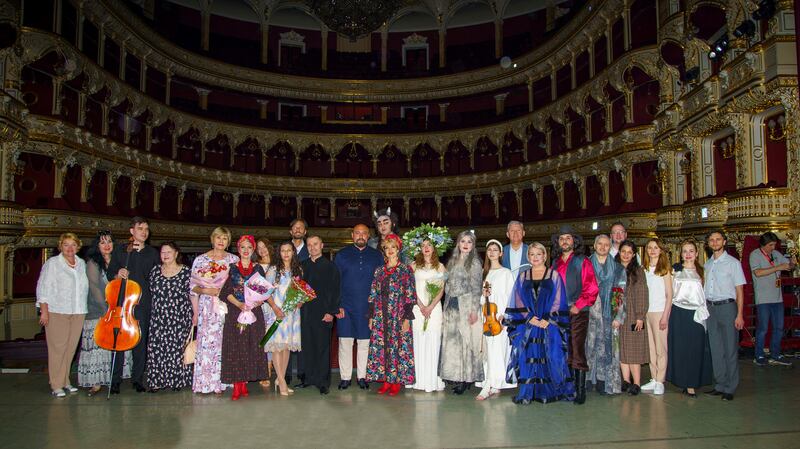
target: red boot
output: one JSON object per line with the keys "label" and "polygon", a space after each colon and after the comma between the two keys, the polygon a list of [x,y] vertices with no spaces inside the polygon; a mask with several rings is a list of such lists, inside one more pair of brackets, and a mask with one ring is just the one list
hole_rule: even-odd
{"label": "red boot", "polygon": [[384,382],[381,388],[380,387],[377,391],[378,394],[383,394],[390,390],[392,384],[388,383],[389,382]]}
{"label": "red boot", "polygon": [[241,392],[241,390],[240,383],[236,382],[237,383],[234,383],[233,393],[231,399],[234,401],[238,400],[240,396]]}
{"label": "red boot", "polygon": [[241,382],[241,385],[240,392],[242,396],[247,397],[249,396],[249,392],[247,388],[247,382]]}
{"label": "red boot", "polygon": [[389,392],[387,393],[391,396],[395,396],[400,393],[401,388],[401,384],[397,383],[393,384],[391,384],[391,387]]}

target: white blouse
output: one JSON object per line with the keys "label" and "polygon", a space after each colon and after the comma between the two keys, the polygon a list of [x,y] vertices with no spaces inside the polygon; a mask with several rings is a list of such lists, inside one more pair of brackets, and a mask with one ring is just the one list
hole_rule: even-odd
{"label": "white blouse", "polygon": [[36,304],[38,308],[42,304],[48,304],[48,311],[61,314],[87,314],[88,282],[85,263],[80,257],[75,256],[76,264],[74,268],[70,267],[62,255],[57,255],[49,259],[44,263],[37,283],[36,294]]}
{"label": "white blouse", "polygon": [[673,297],[672,301],[673,305],[685,309],[695,311],[693,318],[695,322],[702,324],[705,328],[705,321],[709,317],[702,280],[694,269],[685,269],[675,272],[673,276]]}
{"label": "white blouse", "polygon": [[666,280],[664,276],[659,276],[655,274],[655,267],[648,267],[645,271],[649,295],[649,303],[648,313],[663,312],[666,305]]}

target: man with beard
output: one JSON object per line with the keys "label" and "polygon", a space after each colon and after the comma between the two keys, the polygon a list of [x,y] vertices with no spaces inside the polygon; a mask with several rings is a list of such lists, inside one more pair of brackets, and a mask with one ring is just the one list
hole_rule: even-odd
{"label": "man with beard", "polygon": [[328,394],[330,383],[330,339],[334,316],[339,313],[340,276],[337,267],[327,258],[322,256],[323,244],[321,237],[313,235],[307,238],[306,243],[310,257],[302,263],[303,277],[315,291],[317,295],[316,299],[304,305],[301,309],[301,332],[302,356],[306,384],[316,386],[323,395]]}
{"label": "man with beard", "polygon": [[334,263],[339,268],[341,290],[339,311],[337,315],[337,332],[339,343],[339,362],[341,381],[338,387],[342,391],[351,385],[353,350],[354,339],[357,343],[357,381],[360,389],[367,389],[366,372],[369,349],[370,330],[368,324],[369,307],[368,302],[371,286],[376,269],[384,264],[381,253],[368,245],[369,229],[365,224],[359,224],[354,227],[351,234],[353,244],[346,247],[337,253]]}
{"label": "man with beard", "polygon": [[740,261],[727,253],[725,249],[727,238],[720,229],[709,233],[706,238],[707,250],[712,251],[704,267],[704,289],[709,315],[706,322],[715,384],[714,388],[705,394],[720,397],[725,401],[731,401],[739,382],[738,351],[738,343],[739,331],[744,328],[743,311],[744,294],[743,287],[746,282]]}
{"label": "man with beard", "polygon": [[[309,258],[309,253],[305,243],[305,239],[307,232],[307,222],[302,218],[298,217],[291,222],[289,233],[297,255],[298,261],[302,263]],[[293,360],[300,383],[294,387],[302,388],[306,387],[303,364],[301,355],[302,351],[290,352],[285,379],[288,385],[291,381],[291,377]]]}
{"label": "man with beard", "polygon": [[290,224],[290,234],[291,240],[295,248],[299,262],[302,262],[309,258],[309,253],[305,243],[305,239],[307,232],[307,224],[305,220],[301,218],[295,218]]}
{"label": "man with beard", "polygon": [[598,297],[599,289],[591,261],[583,255],[583,240],[570,225],[562,225],[558,234],[554,234],[551,238],[553,249],[553,267],[560,275],[564,282],[568,304],[570,308],[570,333],[568,364],[572,371],[575,382],[577,395],[574,404],[581,404],[585,403],[586,389],[586,373],[588,369],[585,346],[589,317],[589,310]]}

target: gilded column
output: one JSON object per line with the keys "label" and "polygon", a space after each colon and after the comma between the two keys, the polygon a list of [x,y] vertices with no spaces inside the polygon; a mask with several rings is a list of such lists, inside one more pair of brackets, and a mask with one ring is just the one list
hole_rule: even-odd
{"label": "gilded column", "polygon": [[381,28],[381,71],[386,72],[388,68],[388,27],[384,25]]}
{"label": "gilded column", "polygon": [[259,118],[265,121],[268,117],[268,106],[269,100],[261,99],[260,99],[256,101],[259,105]]}
{"label": "gilded column", "polygon": [[495,102],[496,106],[496,115],[499,116],[503,115],[505,111],[505,104],[508,93],[501,93],[503,94],[494,95]]}
{"label": "gilded column", "polygon": [[201,2],[201,46],[202,50],[207,51],[209,50],[210,38],[210,8],[212,0],[206,0]]}
{"label": "gilded column", "polygon": [[521,189],[515,186],[514,190],[517,208],[517,216],[522,217],[524,213],[523,210],[523,193]]}
{"label": "gilded column", "polygon": [[153,213],[160,213],[160,208],[161,196],[163,192],[167,185],[167,181],[163,179],[158,182],[154,183],[153,196]]}
{"label": "gilded column", "polygon": [[527,80],[528,102],[528,106],[529,112],[533,112],[534,110],[534,96],[533,83],[533,79],[529,77]]}
{"label": "gilded column", "polygon": [[127,41],[122,41],[120,45],[120,56],[118,76],[120,80],[124,81],[125,79],[126,64],[127,54],[127,48],[126,50]]}
{"label": "gilded column", "polygon": [[299,218],[303,217],[303,196],[297,194],[296,199],[296,217]]}
{"label": "gilded column", "polygon": [[232,194],[232,215],[233,219],[236,219],[238,215],[238,209],[240,198],[240,192],[237,191]]}
{"label": "gilded column", "polygon": [[107,172],[106,193],[106,206],[110,207],[114,205],[115,197],[115,187],[121,173],[119,168],[115,168],[114,170]]}
{"label": "gilded column", "polygon": [[261,50],[260,59],[262,64],[268,64],[269,39],[269,25],[266,20],[262,20],[260,28],[261,38]]}
{"label": "gilded column", "polygon": [[334,197],[329,197],[329,204],[330,212],[329,214],[331,222],[336,220],[336,198]]}
{"label": "gilded column", "polygon": [[439,50],[439,68],[446,68],[446,29],[443,27],[441,27],[438,32]]}
{"label": "gilded column", "polygon": [[210,197],[211,196],[213,192],[211,187],[207,187],[203,192],[203,215],[204,219],[207,218],[208,214],[209,205]]}
{"label": "gilded column", "polygon": [[83,5],[83,1],[78,1],[76,9],[76,41],[75,39],[77,49],[81,52],[83,51],[83,36],[84,22]]}
{"label": "gilded column", "polygon": [[212,92],[208,89],[197,87],[194,88],[198,94],[198,106],[204,111],[208,109],[208,95]]}
{"label": "gilded column", "polygon": [[610,206],[610,191],[608,183],[609,179],[609,174],[605,171],[594,171],[595,175],[597,178],[601,188],[603,201],[603,206]]}
{"label": "gilded column", "polygon": [[450,103],[440,103],[438,104],[439,108],[439,118],[441,123],[446,123],[447,121],[447,114],[446,116],[447,108]]}
{"label": "gilded column", "polygon": [[186,184],[182,184],[178,189],[177,202],[177,211],[179,215],[183,215],[183,203],[187,189],[187,188]]}
{"label": "gilded column", "polygon": [[102,23],[99,28],[98,33],[98,49],[97,60],[99,66],[104,67],[105,53],[105,43],[106,39],[105,30],[105,23]]}
{"label": "gilded column", "polygon": [[466,206],[466,210],[468,218],[468,223],[472,223],[472,195],[468,193],[464,194],[464,198]]}
{"label": "gilded column", "polygon": [[92,179],[94,175],[96,170],[94,166],[88,165],[82,165],[81,168],[81,190],[80,201],[84,203],[88,202],[89,198],[89,191]]}
{"label": "gilded column", "polygon": [[436,217],[437,215],[437,221],[441,222],[442,218],[442,197],[438,194],[434,196],[435,205],[436,203],[437,212]]}
{"label": "gilded column", "polygon": [[495,38],[495,58],[501,58],[503,55],[503,21],[501,18],[497,18],[494,20]]}
{"label": "gilded column", "polygon": [[324,24],[321,29],[322,48],[321,63],[321,70],[327,71],[328,65],[328,40],[329,30]]}
{"label": "gilded column", "polygon": [[265,194],[264,196],[263,194],[264,204],[264,220],[267,221],[270,219],[270,207],[272,196],[271,194]]}
{"label": "gilded column", "polygon": [[165,82],[165,103],[168,107],[170,105],[171,91],[172,72],[168,70],[168,71],[165,72],[166,81]]}

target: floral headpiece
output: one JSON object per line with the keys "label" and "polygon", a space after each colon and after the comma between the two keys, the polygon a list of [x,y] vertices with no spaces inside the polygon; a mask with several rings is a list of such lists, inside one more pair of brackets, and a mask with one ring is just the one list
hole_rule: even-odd
{"label": "floral headpiece", "polygon": [[414,259],[420,251],[422,243],[426,240],[431,242],[439,257],[442,257],[448,249],[452,246],[453,241],[446,226],[435,226],[435,222],[428,224],[423,224],[405,233],[402,238],[406,254],[409,258]]}

